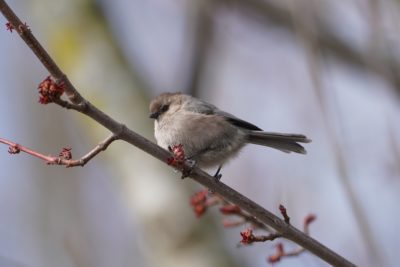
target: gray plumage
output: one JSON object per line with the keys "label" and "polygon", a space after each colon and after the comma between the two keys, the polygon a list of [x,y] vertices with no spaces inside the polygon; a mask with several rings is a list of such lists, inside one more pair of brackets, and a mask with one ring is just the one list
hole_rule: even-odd
{"label": "gray plumage", "polygon": [[159,145],[166,149],[175,145],[182,144],[187,157],[196,161],[199,166],[208,167],[221,165],[234,155],[247,143],[249,143],[271,147],[287,153],[293,152],[305,154],[306,150],[298,143],[307,143],[311,141],[306,136],[298,134],[285,134],[261,131],[262,129],[231,114],[220,110],[213,105],[199,99],[180,93],[163,93],[151,101],[150,106],[150,117],[155,119],[155,137]]}

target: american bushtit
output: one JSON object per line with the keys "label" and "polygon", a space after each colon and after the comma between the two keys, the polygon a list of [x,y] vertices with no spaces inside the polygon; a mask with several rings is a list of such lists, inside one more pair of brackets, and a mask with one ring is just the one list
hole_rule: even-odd
{"label": "american bushtit", "polygon": [[150,118],[155,119],[155,125],[154,132],[157,144],[166,149],[175,145],[182,144],[185,154],[187,158],[194,161],[199,167],[208,167],[219,166],[218,170],[215,176],[220,176],[219,172],[223,163],[237,154],[240,149],[247,143],[249,143],[271,147],[287,153],[292,152],[304,154],[307,152],[298,142],[305,143],[312,142],[306,136],[298,134],[287,134],[267,132],[252,124],[219,109],[213,105],[188,95],[180,93],[163,93],[151,101],[150,106]]}

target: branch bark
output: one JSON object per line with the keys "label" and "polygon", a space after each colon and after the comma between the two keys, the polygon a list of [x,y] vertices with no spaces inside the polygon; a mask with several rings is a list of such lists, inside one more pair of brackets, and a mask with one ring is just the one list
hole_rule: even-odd
{"label": "branch bark", "polygon": [[[66,76],[60,69],[33,35],[30,29],[17,17],[4,0],[0,0],[0,11],[6,18],[54,78],[57,83],[63,83],[66,94],[70,102],[58,101],[55,103],[67,108],[71,108],[88,116],[108,129],[122,140],[137,147],[163,162],[166,164],[171,155],[170,153],[110,117],[81,96]],[[185,162],[179,169],[185,173],[189,173],[189,177],[217,193],[221,195],[227,200],[239,206],[261,222],[275,229],[281,236],[294,242],[303,247],[328,263],[335,266],[355,266],[355,265],[309,236],[279,218],[253,201],[221,182],[216,181],[213,177],[209,175],[200,169]]]}

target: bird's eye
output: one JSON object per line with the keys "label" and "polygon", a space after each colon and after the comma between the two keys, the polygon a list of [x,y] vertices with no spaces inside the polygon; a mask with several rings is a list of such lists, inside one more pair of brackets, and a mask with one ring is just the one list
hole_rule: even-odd
{"label": "bird's eye", "polygon": [[162,105],[162,108],[161,106],[160,110],[162,113],[167,111],[169,109],[169,105]]}

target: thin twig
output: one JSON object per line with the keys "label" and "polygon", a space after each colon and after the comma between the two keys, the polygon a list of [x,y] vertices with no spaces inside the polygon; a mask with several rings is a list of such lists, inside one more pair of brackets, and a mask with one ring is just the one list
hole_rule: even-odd
{"label": "thin twig", "polygon": [[215,2],[208,0],[204,0],[202,1],[192,1],[191,4],[197,7],[195,9],[197,13],[193,16],[191,13],[191,18],[195,19],[191,22],[195,24],[194,25],[193,50],[192,54],[193,56],[189,67],[190,71],[188,77],[187,92],[191,95],[195,96],[199,96],[200,89],[201,85],[201,79],[204,74],[211,48],[213,44],[214,26],[213,17],[215,9]]}
{"label": "thin twig", "polygon": [[106,150],[109,145],[115,140],[119,139],[118,135],[113,134],[101,142],[89,152],[85,155],[79,159],[74,160],[69,157],[71,156],[63,156],[63,151],[70,155],[70,149],[64,148],[58,157],[54,156],[46,155],[11,141],[1,138],[0,137],[0,142],[9,146],[8,152],[11,154],[16,154],[20,152],[24,152],[28,154],[43,160],[50,165],[63,165],[67,167],[71,167],[82,166],[82,167],[93,158],[102,151]]}
{"label": "thin twig", "polygon": [[282,235],[278,233],[271,233],[267,235],[255,235],[253,234],[253,230],[249,228],[244,231],[243,231],[240,233],[242,237],[241,243],[246,244],[246,245],[251,244],[255,242],[261,242],[272,241],[278,238],[282,237]]}
{"label": "thin twig", "polygon": [[119,139],[118,135],[114,134],[113,134],[106,138],[105,140],[101,142],[89,152],[78,160],[71,160],[67,165],[67,167],[82,166],[82,167],[93,158],[102,151],[105,151],[111,143]]}
{"label": "thin twig", "polygon": [[288,224],[290,224],[290,217],[288,216],[286,208],[282,205],[279,205],[279,209],[283,217],[285,222]]}
{"label": "thin twig", "polygon": [[[18,29],[18,33],[56,80],[56,82],[63,82],[65,86],[65,90],[71,102],[75,104],[83,104],[85,107],[78,111],[90,117],[114,133],[118,133],[121,140],[123,140],[139,148],[165,163],[171,157],[170,153],[108,116],[82,97],[76,90],[67,78],[32,34],[30,30],[20,30],[19,26],[24,25],[20,20],[8,6],[4,0],[0,0],[0,10],[9,21],[14,28]],[[256,203],[221,182],[216,181],[213,177],[196,167],[191,166],[188,162],[179,167],[180,171],[188,173],[191,178],[215,192],[221,195],[230,202],[239,206],[260,221],[272,227],[280,234],[284,237],[298,244],[332,265],[337,266],[355,266],[352,263],[294,227],[288,224]]]}
{"label": "thin twig", "polygon": [[273,264],[283,259],[281,258],[289,257],[293,257],[298,256],[304,252],[305,252],[305,249],[303,248],[299,248],[295,250],[288,252],[285,251],[283,243],[278,243],[276,246],[276,253],[268,257],[268,263],[269,261],[272,265]]}
{"label": "thin twig", "polygon": [[267,225],[263,223],[251,214],[248,213],[244,211],[238,206],[233,204],[226,200],[223,196],[216,194],[215,195],[223,204],[224,205],[220,208],[220,212],[225,215],[236,215],[238,216],[242,219],[234,222],[226,221],[224,222],[224,226],[227,226],[232,227],[236,225],[242,225],[246,223],[250,223],[253,227],[260,229],[262,229],[268,232],[272,232],[273,230]]}
{"label": "thin twig", "polygon": [[[307,250],[303,247],[300,247],[294,250],[290,251],[289,252],[285,251],[283,243],[278,243],[276,247],[277,248],[276,253],[268,257],[268,261],[271,263],[275,263],[281,260],[282,258],[287,257],[292,257],[297,256],[305,252]],[[316,215],[310,214],[304,218],[303,229],[305,234],[308,235],[310,234],[309,228],[310,224],[316,219]],[[285,212],[286,214],[286,210],[285,208]],[[282,206],[283,207],[281,204],[280,207]]]}

